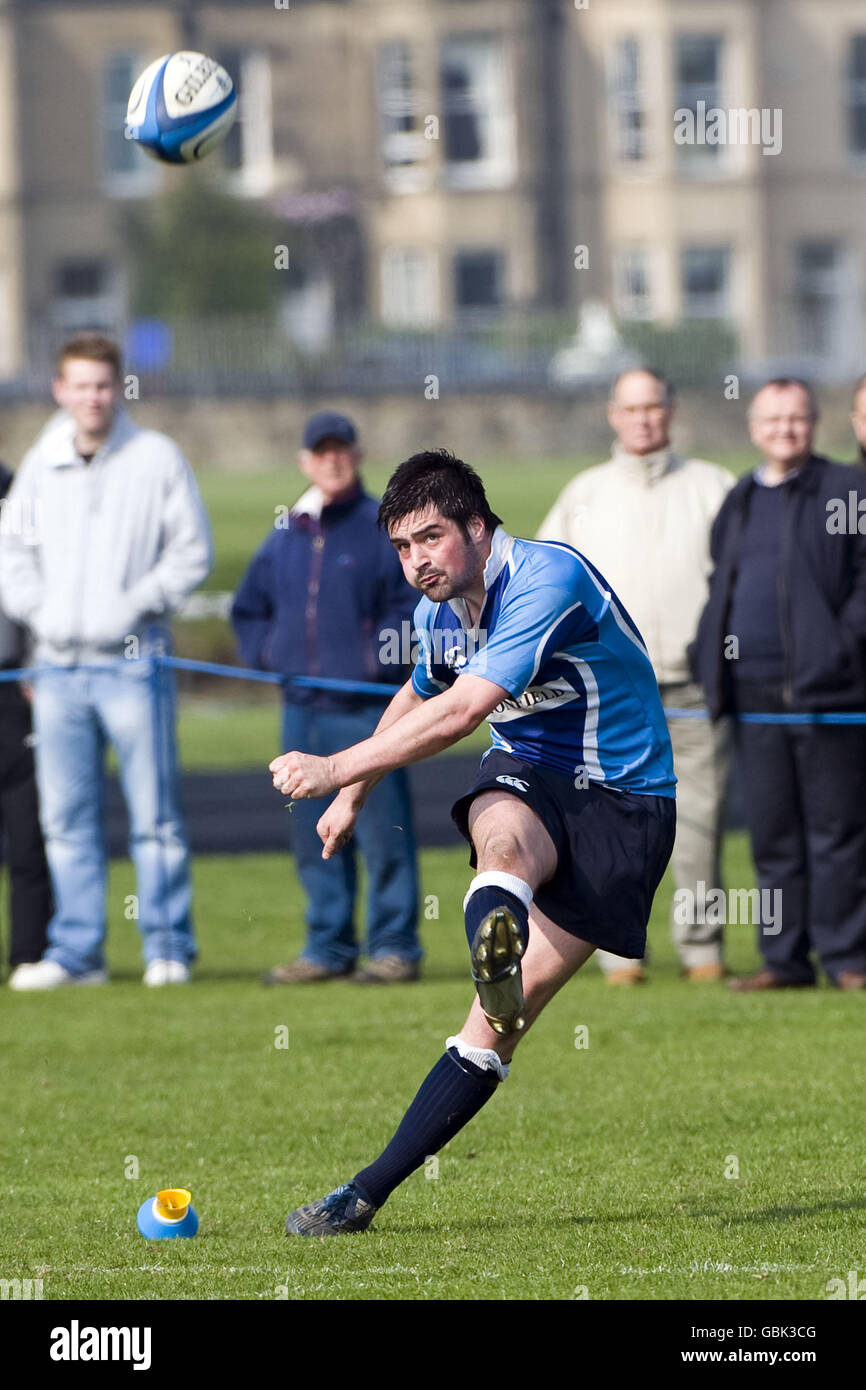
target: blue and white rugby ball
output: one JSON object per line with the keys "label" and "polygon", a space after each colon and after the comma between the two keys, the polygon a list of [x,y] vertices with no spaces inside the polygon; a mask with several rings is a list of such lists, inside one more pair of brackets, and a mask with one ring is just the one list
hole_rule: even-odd
{"label": "blue and white rugby ball", "polygon": [[179,164],[201,161],[226,136],[237,115],[237,96],[232,79],[220,64],[200,52],[182,51],[159,58],[151,64],[136,81],[129,99],[126,120],[126,134],[152,156],[164,162]]}

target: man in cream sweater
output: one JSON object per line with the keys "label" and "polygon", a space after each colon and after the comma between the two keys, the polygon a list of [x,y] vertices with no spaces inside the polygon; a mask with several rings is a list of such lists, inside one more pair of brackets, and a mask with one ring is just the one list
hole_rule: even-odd
{"label": "man in cream sweater", "polygon": [[[625,371],[613,384],[607,416],[617,440],[611,460],[577,474],[560,495],[539,530],[538,539],[568,543],[582,553],[603,573],[625,605],[644,638],[666,708],[706,714],[702,692],[690,679],[686,651],[695,633],[708,593],[710,527],[735,479],[723,468],[705,461],[678,457],[669,446],[674,407],[672,386],[662,374],[647,368]],[[725,720],[713,727],[704,716],[668,719],[678,786],[677,836],[672,860],[677,890],[671,927],[685,977],[692,979],[720,979],[724,973],[721,924],[703,922],[702,908],[711,889],[721,885],[720,847],[729,759],[729,729]],[[645,979],[643,966],[600,951],[596,953],[609,982],[628,984]]]}

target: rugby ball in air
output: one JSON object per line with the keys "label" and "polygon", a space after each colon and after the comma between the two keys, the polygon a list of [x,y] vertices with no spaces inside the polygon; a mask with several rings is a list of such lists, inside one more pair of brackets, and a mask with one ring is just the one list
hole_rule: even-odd
{"label": "rugby ball in air", "polygon": [[125,133],[150,155],[167,163],[182,164],[200,161],[225,138],[237,115],[237,96],[232,78],[218,62],[198,52],[181,51],[160,58],[148,66],[135,83],[128,102]]}

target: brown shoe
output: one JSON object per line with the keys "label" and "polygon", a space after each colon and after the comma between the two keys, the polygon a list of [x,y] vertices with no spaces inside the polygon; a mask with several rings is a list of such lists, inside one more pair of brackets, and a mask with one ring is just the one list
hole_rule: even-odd
{"label": "brown shoe", "polygon": [[356,970],[352,977],[354,982],[364,984],[404,983],[417,981],[420,976],[420,963],[416,961],[408,961],[396,955],[387,955],[371,960],[366,966]]}
{"label": "brown shoe", "polygon": [[302,958],[299,958],[292,963],[275,966],[262,977],[262,983],[268,985],[289,985],[313,983],[336,979],[344,978],[351,973],[352,967],[338,971],[333,971]]}
{"label": "brown shoe", "polygon": [[631,986],[646,982],[647,978],[642,966],[638,964],[634,966],[615,970],[605,975],[608,985]]}
{"label": "brown shoe", "polygon": [[681,972],[681,978],[693,981],[707,981],[718,982],[725,978],[728,973],[727,968],[722,963],[712,962],[703,965],[683,968]]}
{"label": "brown shoe", "polygon": [[842,971],[836,978],[835,982],[838,988],[844,991],[855,991],[866,990],[866,973],[855,971]]}
{"label": "brown shoe", "polygon": [[737,977],[728,981],[728,988],[735,992],[751,992],[790,988],[798,988],[811,987],[814,982],[789,981],[776,977],[770,970],[762,969],[754,975],[749,977]]}

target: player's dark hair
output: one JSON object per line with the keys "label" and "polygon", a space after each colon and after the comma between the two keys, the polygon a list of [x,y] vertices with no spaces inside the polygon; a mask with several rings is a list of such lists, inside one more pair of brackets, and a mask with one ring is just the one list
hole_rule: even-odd
{"label": "player's dark hair", "polygon": [[502,521],[490,508],[481,479],[471,466],[444,449],[419,452],[400,464],[388,482],[378,513],[379,525],[387,530],[408,515],[435,507],[444,518],[454,521],[459,527],[464,538],[469,540],[468,523],[474,517],[480,517],[491,533]]}

